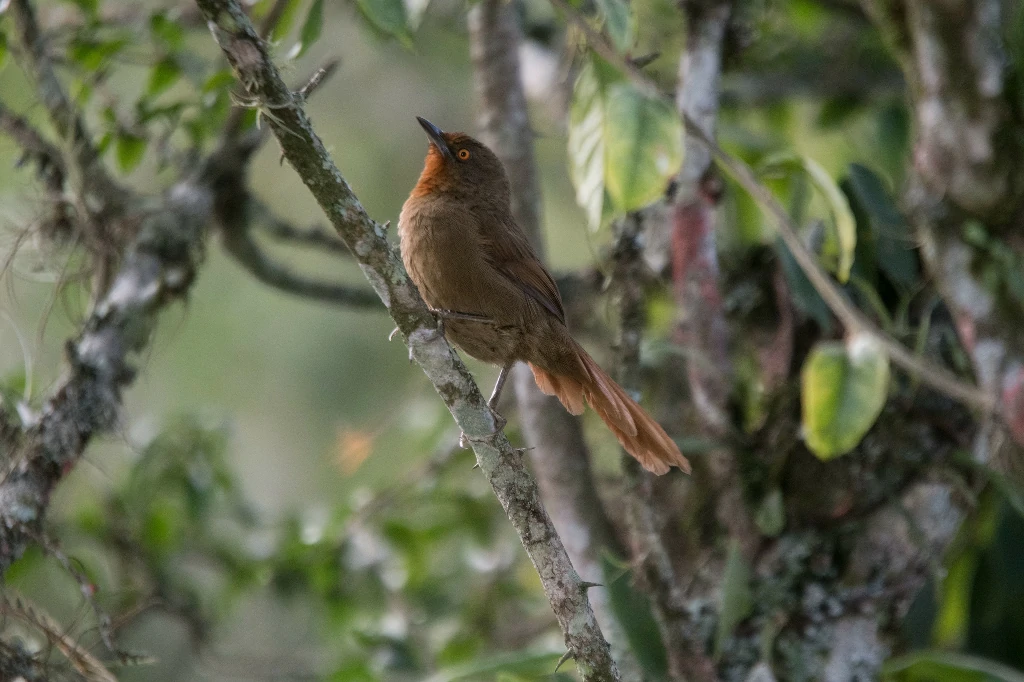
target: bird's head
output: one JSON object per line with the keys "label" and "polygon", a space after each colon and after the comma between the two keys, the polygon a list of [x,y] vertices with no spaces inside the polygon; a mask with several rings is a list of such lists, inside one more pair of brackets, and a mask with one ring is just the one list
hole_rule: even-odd
{"label": "bird's head", "polygon": [[457,132],[446,133],[429,121],[417,116],[418,121],[428,135],[429,147],[424,168],[413,194],[422,195],[440,193],[449,193],[472,198],[477,198],[507,202],[509,195],[509,182],[504,168],[497,156],[482,143],[464,133]]}

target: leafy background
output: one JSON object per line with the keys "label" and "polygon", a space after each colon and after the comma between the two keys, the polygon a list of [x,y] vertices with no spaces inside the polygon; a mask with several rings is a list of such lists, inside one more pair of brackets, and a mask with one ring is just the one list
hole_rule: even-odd
{"label": "leafy background", "polygon": [[[117,435],[95,445],[60,489],[49,518],[72,572],[54,554],[32,549],[10,572],[8,581],[90,645],[103,634],[89,602],[125,620],[120,645],[147,656],[117,672],[124,680],[322,678],[333,680],[573,679],[574,673],[552,673],[563,646],[537,579],[466,451],[456,450],[450,419],[400,345],[386,342],[392,324],[383,314],[319,306],[265,288],[212,245],[188,304],[163,317]],[[294,0],[274,37],[276,57],[296,84],[328,57],[341,57],[340,71],[308,104],[313,121],[371,216],[394,221],[419,172],[426,144],[412,114],[424,115],[447,129],[475,129],[463,5],[455,2]],[[755,106],[729,105],[729,86],[741,93],[745,80],[728,81],[719,134],[724,147],[755,165],[800,223],[818,230],[819,255],[862,307],[877,313],[890,332],[913,347],[928,336],[898,312],[919,291],[921,272],[905,247],[907,229],[894,202],[908,151],[908,113],[897,89],[860,98],[769,97]],[[566,110],[545,98],[533,103],[548,252],[555,270],[601,267],[611,219],[655,199],[680,160],[679,123],[671,111],[636,91],[598,59],[571,69],[549,50],[560,26],[548,3],[529,0],[522,10],[533,56],[525,61],[528,80],[579,78]],[[183,6],[149,2],[122,28],[100,18],[108,3],[40,3],[44,18],[67,21],[64,68],[102,137],[109,165],[136,184],[163,188],[171,176],[168,161],[194,144],[208,144],[231,107],[230,81],[209,34]],[[946,578],[923,592],[907,623],[907,638],[919,648],[943,647],[950,653],[894,659],[887,671],[900,679],[1009,679],[1024,662],[1024,499],[1014,482],[994,478],[944,564]],[[13,254],[0,301],[0,368],[5,396],[37,400],[59,376],[63,343],[85,314],[74,252],[17,240],[41,210],[13,144],[0,137],[0,186],[4,252]],[[814,59],[824,44],[888,73],[894,69],[880,42],[823,2],[746,2],[743,10],[752,35],[739,67],[755,83]],[[821,409],[804,409],[809,444],[822,458],[841,455],[859,441],[883,408],[889,368],[835,340],[804,366],[804,391],[842,387],[841,376],[867,395],[849,415],[842,396],[822,395]],[[649,70],[670,81],[681,45],[674,3],[665,0],[601,1],[597,12],[617,45],[662,54]],[[297,225],[318,223],[322,216],[293,172],[280,166],[276,146],[265,145],[252,169],[252,189],[275,211]],[[721,242],[725,261],[776,243],[768,221],[748,196],[732,186],[726,194]],[[1024,302],[1021,259],[1003,251],[979,225],[974,242],[991,250],[992,283]],[[281,249],[283,257],[307,271],[358,283],[362,276],[351,263],[301,249]],[[39,121],[43,117],[22,74],[7,57],[0,72],[3,103]],[[786,271],[800,310],[826,330],[832,325],[822,304],[791,262]],[[611,475],[620,466],[615,446],[603,429],[588,422],[599,471]],[[750,595],[737,587],[725,594],[720,642],[750,608]],[[730,586],[750,580],[738,555],[727,565]],[[828,441],[836,420],[845,420],[848,442]],[[655,305],[651,312],[653,337],[668,324]],[[663,654],[653,645],[642,656],[655,671]],[[31,647],[47,644],[27,629],[16,633]],[[484,385],[494,370],[470,363]],[[628,580],[628,567],[615,567],[613,582]],[[764,419],[751,399],[749,423]],[[595,317],[608,322],[613,311],[597,308]],[[257,17],[270,6],[263,0],[251,9]],[[629,175],[632,160],[647,176]]]}

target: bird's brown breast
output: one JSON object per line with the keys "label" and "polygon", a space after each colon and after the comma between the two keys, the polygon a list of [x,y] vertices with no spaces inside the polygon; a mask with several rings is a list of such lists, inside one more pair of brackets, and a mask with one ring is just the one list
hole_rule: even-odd
{"label": "bird's brown breast", "polygon": [[443,324],[450,340],[470,355],[482,361],[501,364],[521,357],[524,336],[532,311],[522,292],[487,261],[480,240],[481,228],[475,218],[456,204],[434,196],[412,196],[404,205],[399,222],[401,250],[405,266],[427,304],[435,309],[485,317],[487,322],[447,319]]}

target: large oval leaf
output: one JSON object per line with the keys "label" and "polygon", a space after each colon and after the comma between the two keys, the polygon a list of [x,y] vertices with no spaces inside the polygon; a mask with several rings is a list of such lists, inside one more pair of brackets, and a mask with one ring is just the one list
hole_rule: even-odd
{"label": "large oval leaf", "polygon": [[823,342],[816,345],[805,362],[802,373],[802,421],[805,440],[809,449],[822,460],[828,460],[848,452],[856,446],[874,423],[884,406],[888,390],[889,370],[889,358],[877,341],[869,334],[856,334],[845,342]]}
{"label": "large oval leaf", "polygon": [[747,618],[753,610],[754,602],[751,587],[751,567],[741,552],[738,542],[734,539],[730,544],[723,576],[720,603],[720,613],[714,640],[714,653],[716,661],[721,657],[728,639],[738,624]]}
{"label": "large oval leaf", "polygon": [[678,172],[682,162],[682,127],[676,111],[668,103],[648,97],[637,90],[631,83],[617,82],[607,88],[605,177],[609,195],[620,213],[642,208],[662,195],[669,180]]}
{"label": "large oval leaf", "polygon": [[577,201],[586,213],[590,229],[596,229],[608,219],[645,206],[658,198],[683,161],[682,126],[677,112],[666,102],[646,96],[603,63],[595,59],[585,64],[576,82],[570,107],[568,146],[571,177],[576,189]]}

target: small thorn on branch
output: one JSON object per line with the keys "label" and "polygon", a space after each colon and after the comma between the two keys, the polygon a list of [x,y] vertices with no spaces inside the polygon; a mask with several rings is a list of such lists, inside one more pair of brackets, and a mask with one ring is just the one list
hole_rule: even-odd
{"label": "small thorn on branch", "polygon": [[579,588],[584,592],[592,588],[597,587],[604,587],[601,583],[592,582],[588,581],[581,581],[579,584]]}
{"label": "small thorn on branch", "polygon": [[560,658],[556,664],[553,672],[557,672],[563,664],[571,658],[574,658],[573,654],[571,650],[567,650]]}
{"label": "small thorn on branch", "polygon": [[296,92],[296,96],[300,102],[305,102],[322,84],[327,79],[336,71],[340,63],[340,59],[334,58],[325,65],[317,70],[309,80],[306,85]]}

